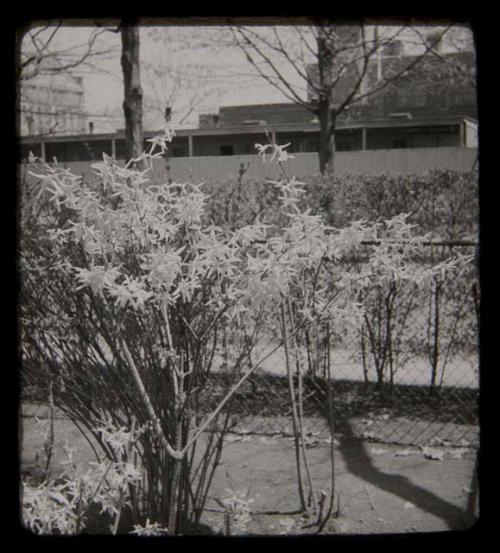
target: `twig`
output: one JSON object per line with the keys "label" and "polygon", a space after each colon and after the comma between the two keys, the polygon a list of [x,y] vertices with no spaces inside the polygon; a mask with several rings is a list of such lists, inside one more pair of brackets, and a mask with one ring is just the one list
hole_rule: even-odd
{"label": "twig", "polygon": [[[308,481],[310,498],[313,503],[314,512],[317,512],[317,507],[314,488],[311,471],[309,466],[304,439],[303,408],[303,391],[302,387],[303,379],[297,344],[296,341],[296,335],[293,339],[297,360],[296,362],[298,371],[298,390],[297,413],[297,417],[300,445],[304,461],[304,467]],[[295,329],[294,325],[292,308],[290,298],[289,296],[288,300],[289,314],[292,331]],[[296,401],[295,396],[293,396],[293,402]],[[283,309],[283,315],[285,318],[285,313]],[[284,318],[283,324],[285,325],[286,323]],[[293,383],[293,379],[289,381]]]}
{"label": "twig", "polygon": [[[250,368],[231,389],[217,407],[191,438],[184,447],[182,451],[183,455],[199,437],[219,413],[236,391],[253,373],[257,368],[280,348],[283,346],[284,343],[282,339],[279,344],[274,347]],[[291,333],[288,335],[287,340],[289,340],[296,334],[305,327],[309,326],[312,321],[305,321]]]}
{"label": "twig", "polygon": [[46,456],[46,461],[44,471],[44,480],[48,479],[50,472],[50,466],[52,458],[54,443],[54,427],[55,411],[53,395],[53,382],[51,378],[49,385],[49,429],[44,448]]}
{"label": "twig", "polygon": [[375,513],[377,510],[374,505],[370,494],[367,487],[365,485],[364,489],[366,493],[368,500],[369,503],[371,508]]}
{"label": "twig", "polygon": [[[115,518],[114,523],[111,529],[113,535],[117,535],[119,524],[121,517],[123,506],[123,497],[124,493],[123,488],[120,491],[120,497],[119,502],[118,511]],[[135,427],[136,423],[136,419],[133,415],[132,420],[130,435],[130,440],[128,444],[127,451],[126,459],[130,458],[132,451],[132,446],[134,439]]]}
{"label": "twig", "polygon": [[152,405],[139,373],[124,339],[122,339],[122,345],[129,368],[132,373],[142,399],[154,426],[157,435],[169,456],[175,459],[183,459],[186,449],[179,451],[175,450],[166,438],[159,419]]}
{"label": "twig", "polygon": [[[287,335],[287,327],[285,310],[283,300],[281,303],[281,317],[282,331],[285,353],[286,367],[288,379],[288,387],[292,416],[292,424],[293,430],[296,462],[298,490],[302,509],[306,510],[307,508],[304,495],[304,488],[302,479],[300,457],[300,452],[301,442],[303,445],[303,436],[300,431],[300,426],[297,411],[297,403],[294,390],[293,379],[290,362]],[[310,492],[313,490],[310,487]]]}

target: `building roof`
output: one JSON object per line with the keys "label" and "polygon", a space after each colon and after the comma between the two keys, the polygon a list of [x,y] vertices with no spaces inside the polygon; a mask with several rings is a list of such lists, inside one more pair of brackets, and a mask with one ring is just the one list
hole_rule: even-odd
{"label": "building roof", "polygon": [[252,121],[265,121],[266,124],[271,125],[294,123],[309,123],[314,119],[314,115],[308,110],[302,106],[290,102],[286,103],[259,104],[253,105],[224,106],[219,109],[218,118],[218,126],[223,127],[232,127],[242,125]]}
{"label": "building roof", "polygon": [[[457,125],[464,121],[477,122],[473,117],[456,115],[433,117],[407,118],[404,113],[400,116],[389,117],[353,122],[339,122],[336,130],[344,130],[366,128],[387,128],[432,127]],[[301,123],[292,123],[272,125],[244,125],[199,129],[184,129],[176,131],[176,137],[201,136],[263,135],[266,131],[280,133],[300,132],[309,133],[319,132],[319,122],[305,124]],[[114,133],[68,135],[64,136],[36,137],[31,136],[21,137],[21,143],[50,142],[95,141],[117,139],[125,139],[125,130],[121,129]],[[144,139],[150,138],[162,131],[144,131]]]}

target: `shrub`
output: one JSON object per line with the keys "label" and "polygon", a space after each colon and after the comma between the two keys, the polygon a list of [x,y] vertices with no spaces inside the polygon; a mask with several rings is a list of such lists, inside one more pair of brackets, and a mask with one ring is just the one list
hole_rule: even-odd
{"label": "shrub", "polygon": [[[20,318],[24,382],[40,390],[50,387],[55,405],[99,443],[98,462],[105,456],[110,464],[140,469],[141,480],[126,482],[133,524],[148,529],[148,519],[173,534],[182,533],[200,522],[212,478],[221,457],[224,433],[230,424],[231,403],[238,388],[270,353],[284,346],[289,377],[291,373],[289,348],[295,351],[309,328],[325,331],[328,345],[331,330],[358,324],[362,314],[361,297],[378,282],[403,281],[418,285],[451,266],[449,259],[427,269],[410,261],[422,246],[422,237],[414,237],[414,229],[401,214],[383,223],[356,222],[337,230],[327,225],[321,215],[304,208],[304,184],[294,178],[265,183],[267,194],[253,199],[258,203],[269,197],[280,209],[260,212],[261,220],[243,211],[243,224],[217,225],[217,198],[206,211],[207,196],[202,187],[192,183],[151,183],[146,170],[118,166],[107,155],[95,167],[101,186],[91,187],[65,169],[36,163],[34,189],[23,190],[20,264],[22,281]],[[249,361],[265,317],[282,340],[254,364]],[[297,451],[305,455],[301,423],[301,379],[296,390],[290,376],[290,400],[294,409]],[[216,407],[205,417],[206,406],[214,392],[209,376],[215,369],[225,374],[225,387]],[[345,261],[357,253],[366,239],[378,241],[367,260],[347,270]],[[128,448],[114,448],[113,434],[130,433],[135,425],[142,430]],[[147,164],[164,152],[169,134],[154,140],[151,150],[140,159]],[[308,503],[321,515],[322,509],[311,485]],[[309,509],[301,491],[303,509]],[[282,158],[282,148],[272,145]],[[104,423],[115,431],[103,430]]]}
{"label": "shrub", "polygon": [[[413,175],[382,174],[378,175],[348,175],[340,177],[323,177],[319,175],[312,175],[300,178],[305,184],[300,203],[301,209],[309,208],[312,214],[324,215],[326,224],[344,226],[352,221],[363,220],[373,221],[389,219],[403,213],[409,214],[408,222],[417,225],[416,230],[421,233],[431,232],[434,239],[450,240],[477,239],[479,210],[477,171],[465,172],[446,170],[434,170],[423,174]],[[207,207],[207,216],[217,224],[235,227],[252,223],[257,216],[262,222],[279,224],[281,219],[277,190],[267,182],[240,177],[239,179],[222,182],[207,182],[205,190],[211,192]]]}

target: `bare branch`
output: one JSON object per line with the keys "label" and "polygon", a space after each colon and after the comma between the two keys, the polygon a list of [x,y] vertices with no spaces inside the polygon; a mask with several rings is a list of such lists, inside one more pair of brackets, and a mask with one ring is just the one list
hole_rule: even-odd
{"label": "bare branch", "polygon": [[272,30],[275,37],[278,43],[278,46],[274,45],[271,41],[267,40],[266,38],[259,35],[250,29],[246,29],[245,33],[246,32],[253,35],[264,44],[285,58],[293,68],[303,79],[307,80],[307,75],[300,69],[296,63],[289,54],[286,47],[283,43],[275,27],[273,27]]}
{"label": "bare branch", "polygon": [[[458,73],[467,78],[470,84],[474,87],[476,87],[476,80],[459,65],[452,63],[449,59],[441,55],[436,49],[437,44],[433,44],[431,49],[429,53],[435,58]],[[414,31],[418,36],[421,40],[421,45],[426,45],[427,41],[425,37],[419,29],[413,28]],[[449,32],[449,28],[440,38],[438,44],[441,42],[445,34]]]}
{"label": "bare branch", "polygon": [[[114,47],[102,49],[96,49],[96,44],[97,40],[102,34],[106,32],[106,29],[97,29],[93,31],[87,42],[80,44],[74,45],[70,48],[52,48],[51,46],[56,36],[62,25],[59,22],[54,28],[46,40],[40,40],[40,35],[42,31],[46,31],[52,26],[47,26],[34,32],[29,34],[29,39],[34,47],[34,51],[26,55],[21,61],[17,69],[17,78],[23,80],[29,80],[41,74],[54,74],[68,71],[84,64],[91,58],[104,55],[115,51]],[[78,51],[84,48],[83,53]]]}
{"label": "bare branch", "polygon": [[[287,80],[269,57],[263,52],[261,48],[246,35],[244,30],[241,27],[236,30],[240,33],[247,48],[240,41],[237,36],[236,32],[233,31],[237,44],[241,48],[247,59],[258,72],[260,76],[276,88],[289,99],[311,111],[311,108],[307,101],[304,101],[297,93],[295,89]],[[261,69],[258,62],[253,58],[248,50],[248,47],[252,48],[264,61],[273,72],[281,86]]]}
{"label": "bare branch", "polygon": [[56,34],[61,25],[61,23],[58,23],[55,27],[53,31],[43,46],[43,50],[46,50],[49,46]]}
{"label": "bare branch", "polygon": [[[423,53],[417,56],[406,66],[404,68],[393,75],[380,81],[379,85],[360,95],[352,99],[351,103],[357,103],[364,98],[372,95],[381,90],[382,90],[399,79],[399,78],[412,69],[424,59],[435,46],[431,44],[428,44]],[[452,26],[454,24],[450,24],[440,35],[440,40]]]}
{"label": "bare branch", "polygon": [[299,36],[302,43],[302,44],[306,45],[307,49],[316,59],[317,55],[317,51],[312,48],[312,47],[304,36],[299,26],[294,26],[294,29]]}
{"label": "bare branch", "polygon": [[361,71],[350,92],[344,100],[336,110],[339,113],[343,111],[350,103],[354,96],[358,93],[362,83],[367,73],[369,62],[373,54],[377,49],[377,45],[372,46],[371,50],[367,50],[365,38],[365,29],[363,25],[361,29],[362,33],[362,47],[364,55],[363,62],[363,66]]}

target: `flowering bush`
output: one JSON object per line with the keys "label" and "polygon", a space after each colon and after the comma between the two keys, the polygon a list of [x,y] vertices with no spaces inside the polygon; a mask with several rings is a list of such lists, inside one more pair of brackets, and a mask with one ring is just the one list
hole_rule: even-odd
{"label": "flowering bush", "polygon": [[[419,233],[433,232],[433,239],[449,240],[476,239],[479,225],[478,177],[477,170],[472,173],[448,170],[433,170],[423,174],[403,175],[391,174],[369,175],[343,175],[339,177],[323,177],[309,174],[301,177],[305,190],[299,202],[300,209],[310,208],[313,214],[323,214],[327,223],[340,227],[361,219],[370,221],[385,220],[403,213],[410,213],[408,221],[416,225]],[[206,215],[218,224],[236,227],[252,222],[256,216],[265,223],[282,224],[278,189],[271,187],[264,181],[247,177],[218,182],[206,181],[205,191],[210,193],[207,203]]]}
{"label": "flowering bush", "polygon": [[[46,479],[37,483],[25,478],[22,488],[23,520],[27,528],[38,534],[74,534],[86,528],[90,508],[95,505],[99,506],[101,514],[106,512],[114,522],[110,529],[112,533],[116,533],[123,507],[130,505],[130,491],[142,478],[142,471],[129,462],[105,461],[90,463],[90,468],[84,470],[73,462],[73,450],[68,448],[64,471],[57,480]],[[96,429],[102,433],[104,442],[117,453],[121,453],[130,448],[137,438],[134,432],[126,432],[122,429],[113,428],[109,420],[103,427]]]}
{"label": "flowering bush", "polygon": [[[42,390],[48,379],[53,383],[54,403],[98,441],[110,464],[97,464],[97,478],[104,478],[103,465],[116,492],[98,498],[105,511],[116,515],[126,492],[135,523],[150,519],[173,534],[200,520],[214,471],[220,460],[224,432],[228,428],[231,402],[238,387],[277,347],[295,347],[308,327],[356,325],[362,316],[360,296],[382,278],[419,284],[451,265],[447,261],[430,269],[408,264],[424,239],[413,237],[413,229],[402,215],[382,223],[355,222],[339,230],[326,225],[322,216],[303,208],[304,183],[289,177],[265,184],[276,191],[280,223],[261,223],[258,218],[232,229],[215,224],[205,216],[207,198],[202,185],[190,183],[151,183],[147,175],[153,159],[162,155],[172,134],[166,131],[141,158],[143,170],[120,166],[107,155],[94,168],[102,184],[99,190],[86,185],[68,171],[33,160],[36,190],[28,191],[23,205],[20,265],[22,274],[21,323],[25,382]],[[265,316],[282,341],[254,365],[249,360]],[[206,398],[213,395],[208,376],[213,369],[226,373],[226,386],[216,408],[205,417]],[[370,257],[360,267],[350,270],[341,261],[357,252],[365,239],[378,241]],[[71,477],[79,486],[68,490],[71,512],[87,479],[75,475]],[[75,529],[68,520],[53,522],[51,516],[39,528]],[[287,158],[283,146],[259,147],[263,156],[269,148],[280,164]],[[142,430],[128,447],[122,446],[136,424]],[[208,428],[210,438],[199,439]]]}
{"label": "flowering bush", "polygon": [[224,518],[225,522],[225,535],[231,535],[233,532],[239,535],[243,534],[247,531],[248,525],[251,521],[251,513],[250,504],[254,501],[248,498],[248,494],[240,491],[236,492],[231,489],[226,489],[227,496],[222,502],[225,508]]}

